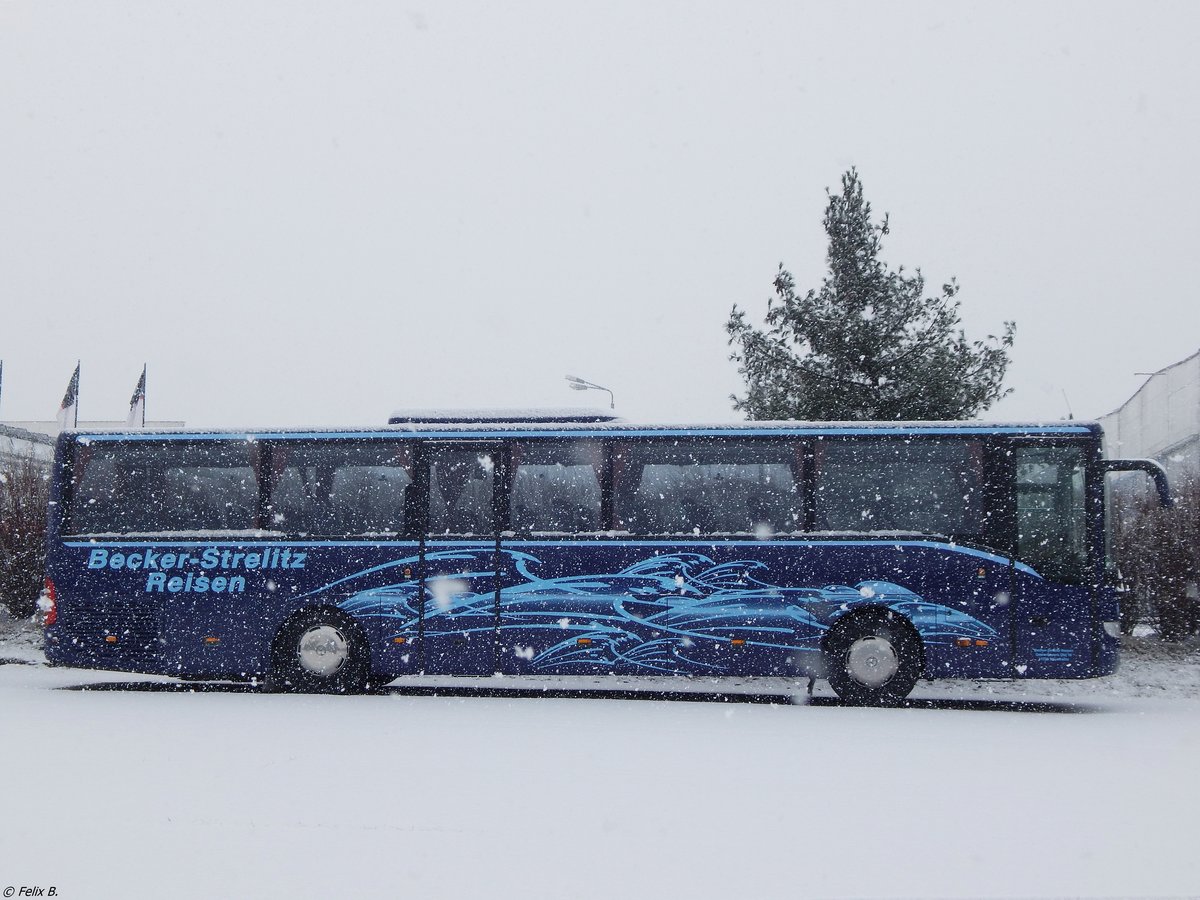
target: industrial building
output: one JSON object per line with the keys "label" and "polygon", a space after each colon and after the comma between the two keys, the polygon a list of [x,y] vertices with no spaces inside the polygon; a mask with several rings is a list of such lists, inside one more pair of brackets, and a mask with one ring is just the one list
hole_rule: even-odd
{"label": "industrial building", "polygon": [[1105,433],[1105,454],[1111,458],[1148,458],[1156,460],[1164,466],[1173,484],[1180,485],[1200,478],[1200,351],[1151,375],[1138,391],[1116,410],[1099,419]]}

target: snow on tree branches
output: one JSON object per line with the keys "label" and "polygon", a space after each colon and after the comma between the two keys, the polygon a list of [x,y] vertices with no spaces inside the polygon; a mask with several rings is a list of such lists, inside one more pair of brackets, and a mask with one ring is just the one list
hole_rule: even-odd
{"label": "snow on tree branches", "polygon": [[969,342],[960,326],[957,282],[944,283],[939,296],[927,297],[920,269],[907,276],[902,266],[893,273],[879,257],[883,236],[889,233],[887,216],[875,225],[855,168],[842,176],[842,193],[830,196],[823,223],[829,242],[829,272],[819,289],[797,294],[794,277],[781,264],[774,284],[776,296],[768,301],[765,330],[752,326],[736,304],[726,325],[732,354],[746,385],[745,397],[732,396],[734,407],[752,419],[853,420],[954,420],[972,417],[1008,393],[1002,386],[1016,325],[1006,321],[1003,336]]}

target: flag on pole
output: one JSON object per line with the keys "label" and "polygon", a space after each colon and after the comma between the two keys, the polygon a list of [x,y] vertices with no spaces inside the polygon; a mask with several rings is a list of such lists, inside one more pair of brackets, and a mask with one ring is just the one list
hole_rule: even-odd
{"label": "flag on pole", "polygon": [[76,427],[78,423],[78,398],[80,374],[80,364],[77,360],[77,364],[61,403],[57,416],[59,427],[64,429]]}
{"label": "flag on pole", "polygon": [[130,401],[130,407],[127,421],[127,425],[131,427],[145,427],[146,381],[146,364],[144,364],[142,373]]}

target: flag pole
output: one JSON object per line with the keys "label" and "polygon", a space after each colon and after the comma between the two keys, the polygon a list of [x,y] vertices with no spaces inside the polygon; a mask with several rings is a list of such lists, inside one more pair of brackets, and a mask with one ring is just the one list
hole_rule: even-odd
{"label": "flag pole", "polygon": [[146,420],[145,411],[145,403],[147,368],[147,364],[144,363],[142,372],[130,400],[129,410],[126,421],[128,427],[132,428],[139,425],[138,416],[141,420],[140,427],[144,428]]}
{"label": "flag pole", "polygon": [[[80,373],[80,361],[77,361],[76,367],[72,374],[58,411],[56,419],[60,430],[78,427],[78,400]],[[68,414],[73,416],[73,422],[67,419]]]}

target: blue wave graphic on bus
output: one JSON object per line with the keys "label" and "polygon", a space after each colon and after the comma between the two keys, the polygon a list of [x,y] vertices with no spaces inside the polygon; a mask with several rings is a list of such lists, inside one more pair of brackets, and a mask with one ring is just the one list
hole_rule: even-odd
{"label": "blue wave graphic on bus", "polygon": [[[996,630],[969,615],[940,604],[931,603],[901,585],[882,580],[818,587],[785,587],[769,583],[767,564],[749,559],[718,564],[703,554],[683,553],[651,557],[616,572],[550,577],[538,575],[539,559],[519,550],[461,549],[425,554],[425,587],[416,579],[361,590],[338,604],[351,614],[385,620],[389,639],[415,640],[422,626],[425,639],[495,632],[497,560],[502,586],[499,593],[500,634],[513,653],[527,660],[533,670],[571,671],[572,667],[616,667],[648,671],[727,671],[732,651],[818,651],[823,637],[838,619],[862,605],[886,606],[911,621],[927,645],[951,645],[960,638],[994,640]],[[409,557],[337,581],[313,594],[389,569],[417,567],[418,557]]]}

